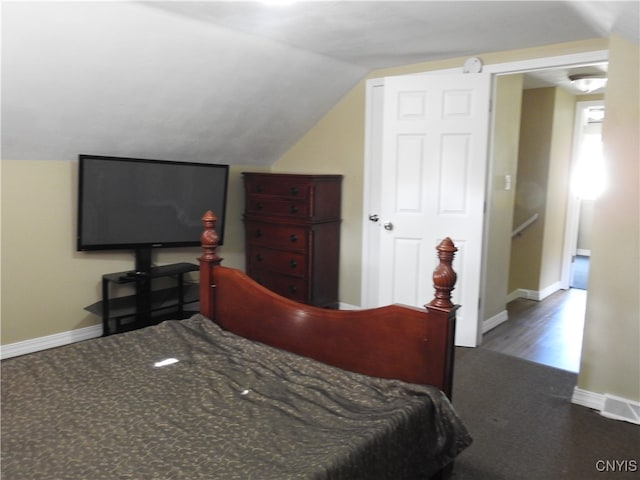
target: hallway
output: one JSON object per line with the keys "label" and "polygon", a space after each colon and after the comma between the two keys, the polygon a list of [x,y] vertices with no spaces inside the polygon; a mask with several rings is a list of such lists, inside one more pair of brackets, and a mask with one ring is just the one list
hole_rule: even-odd
{"label": "hallway", "polygon": [[514,300],[507,305],[509,320],[485,334],[481,348],[487,349],[576,373],[579,371],[587,290],[571,288],[557,292],[540,302],[521,298]]}

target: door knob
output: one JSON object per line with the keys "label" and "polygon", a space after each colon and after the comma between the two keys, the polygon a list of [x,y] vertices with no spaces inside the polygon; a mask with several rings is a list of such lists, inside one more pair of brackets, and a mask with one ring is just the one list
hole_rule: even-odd
{"label": "door knob", "polygon": [[376,214],[370,214],[368,218],[369,218],[370,221],[374,222],[378,222],[379,220],[379,216]]}
{"label": "door knob", "polygon": [[394,227],[392,223],[391,222],[387,222],[383,224],[384,229],[389,231],[393,230]]}

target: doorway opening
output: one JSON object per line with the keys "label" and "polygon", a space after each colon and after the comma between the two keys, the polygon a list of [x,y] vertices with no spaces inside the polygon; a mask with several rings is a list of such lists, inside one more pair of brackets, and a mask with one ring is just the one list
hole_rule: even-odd
{"label": "doorway opening", "polygon": [[[370,186],[376,184],[376,171],[370,166],[378,160],[380,132],[377,125],[370,121],[373,99],[382,92],[384,83],[380,83],[379,79],[367,81],[367,113],[365,151],[365,170],[363,205],[364,205],[363,226],[362,271],[362,301],[365,306],[379,298],[376,279],[380,269],[375,262],[370,261],[370,252],[379,246],[371,235],[367,235],[367,229],[371,227],[370,213],[378,211],[379,205],[376,205],[376,189]],[[487,280],[487,271],[496,271],[496,265],[486,252],[488,243],[486,236],[489,229],[485,226],[482,255],[482,277],[479,281],[480,293],[480,302],[466,303],[470,306],[474,304],[478,305],[478,342],[482,341],[483,333],[507,320],[506,306],[509,300],[509,292],[504,277],[508,277],[508,262],[501,261],[500,272],[504,288],[497,287],[493,279]],[[578,68],[598,64],[605,64],[608,60],[608,51],[603,50],[496,64],[486,65],[482,72],[491,74],[493,78],[528,72],[567,68]],[[485,177],[490,181],[498,181],[503,191],[511,188],[513,177],[493,170],[490,164]],[[487,313],[487,298],[498,298],[497,303],[501,304],[500,311],[496,314]],[[460,73],[459,68],[434,72],[423,72],[427,74]],[[511,224],[506,228],[508,241],[511,237]],[[497,249],[500,256],[504,257],[505,249]],[[488,212],[485,216],[485,225],[492,214]],[[487,184],[487,191],[491,192],[493,185]],[[492,201],[487,197],[487,205]],[[507,263],[505,274],[504,263]],[[569,278],[567,274],[567,289]],[[492,314],[496,317],[490,319]]]}
{"label": "doorway opening", "polygon": [[568,220],[575,224],[569,226],[570,234],[567,235],[567,241],[572,246],[571,259],[571,274],[568,287],[587,290],[589,267],[589,262],[591,254],[591,236],[594,204],[598,197],[606,187],[606,176],[602,151],[602,123],[605,115],[604,100],[576,102],[576,117],[573,170],[571,179],[569,209]]}
{"label": "doorway opening", "polygon": [[[570,175],[565,186],[567,201],[566,224],[564,228],[564,252],[562,260],[563,279],[547,292],[529,292],[525,295],[514,295],[507,304],[507,317],[510,321],[500,325],[493,330],[486,330],[483,339],[483,347],[551,366],[575,372],[579,371],[580,359],[587,293],[589,260],[591,252],[590,242],[593,206],[595,200],[604,187],[604,165],[601,146],[601,127],[604,116],[604,100],[585,101],[579,96],[575,109],[574,124],[568,135],[569,139],[573,136]],[[558,228],[557,222],[549,228]]]}

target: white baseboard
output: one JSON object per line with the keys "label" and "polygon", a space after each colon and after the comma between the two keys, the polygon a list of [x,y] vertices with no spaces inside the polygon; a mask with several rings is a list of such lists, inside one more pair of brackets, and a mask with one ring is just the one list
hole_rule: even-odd
{"label": "white baseboard", "polygon": [[591,250],[589,249],[577,249],[576,251],[576,255],[581,256],[586,256],[590,257],[591,255]]}
{"label": "white baseboard", "polygon": [[492,317],[488,319],[483,321],[482,326],[482,334],[486,333],[504,322],[508,321],[508,314],[507,310],[503,310],[503,311]]}
{"label": "white baseboard", "polygon": [[507,299],[507,303],[514,300],[518,298],[523,298],[538,301],[544,300],[545,298],[562,289],[561,286],[561,282],[557,282],[539,291],[530,290],[526,289],[517,289],[508,294]]}
{"label": "white baseboard", "polygon": [[102,325],[91,326],[41,337],[0,346],[0,359],[4,359],[44,350],[98,337],[102,335]]}
{"label": "white baseboard", "polygon": [[533,300],[538,300],[539,293],[536,291],[524,289],[517,289],[508,294],[507,299],[507,303],[508,303],[516,299],[521,298]]}
{"label": "white baseboard", "polygon": [[540,301],[546,298],[556,292],[560,290],[561,290],[561,282],[556,282],[539,292],[538,300]]}
{"label": "white baseboard", "polygon": [[625,421],[636,424],[640,424],[640,402],[627,399],[608,394],[600,394],[575,387],[571,401],[572,403],[590,408],[599,411],[602,416],[613,419]]}
{"label": "white baseboard", "polygon": [[581,389],[576,386],[573,393],[571,400],[572,403],[596,410],[601,411],[604,404],[604,399],[603,395]]}
{"label": "white baseboard", "polygon": [[[0,360],[48,349],[58,347],[85,340],[100,337],[103,331],[101,324],[68,331],[4,345],[0,345]],[[339,308],[343,310],[357,310],[361,307],[344,303],[340,303]]]}

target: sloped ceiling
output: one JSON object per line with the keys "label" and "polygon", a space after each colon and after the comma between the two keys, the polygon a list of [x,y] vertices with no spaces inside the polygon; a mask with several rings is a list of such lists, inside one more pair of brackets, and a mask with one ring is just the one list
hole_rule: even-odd
{"label": "sloped ceiling", "polygon": [[613,30],[638,43],[639,2],[512,2],[450,1],[306,2],[276,7],[257,2],[2,2],[2,159],[69,160],[86,153],[218,163],[271,165],[325,114],[335,103],[372,69],[467,55],[598,37],[608,37]]}

